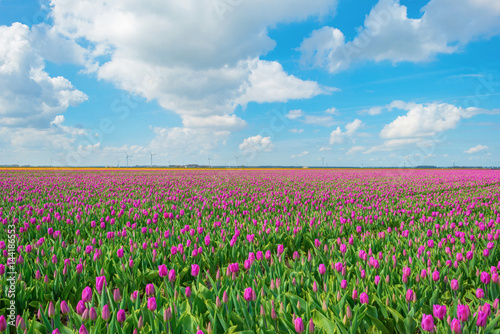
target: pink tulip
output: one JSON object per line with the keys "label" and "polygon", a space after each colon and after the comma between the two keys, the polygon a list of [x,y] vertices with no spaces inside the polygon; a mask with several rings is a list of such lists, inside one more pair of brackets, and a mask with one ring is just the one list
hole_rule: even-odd
{"label": "pink tulip", "polygon": [[167,276],[168,270],[166,266],[166,265],[163,264],[158,266],[159,276],[162,277],[162,278]]}
{"label": "pink tulip", "polygon": [[468,305],[459,305],[461,304],[457,305],[457,314],[458,318],[461,322],[465,322],[469,320],[468,319],[471,313]]}
{"label": "pink tulip", "polygon": [[426,315],[425,312],[422,316],[421,326],[424,331],[433,332],[434,330],[434,323],[433,316],[431,315]]}
{"label": "pink tulip", "polygon": [[461,325],[459,320],[455,318],[451,321],[451,323],[450,327],[453,333],[456,334],[461,333]]}
{"label": "pink tulip", "polygon": [[99,276],[97,277],[96,278],[96,289],[99,295],[100,294],[101,294],[103,289],[107,284],[105,276]]}
{"label": "pink tulip", "polygon": [[483,284],[489,284],[491,280],[491,277],[489,273],[483,271],[481,274],[480,279]]}
{"label": "pink tulip", "polygon": [[326,268],[324,264],[320,264],[318,268],[320,274],[323,275],[326,273]]}
{"label": "pink tulip", "polygon": [[412,301],[414,297],[414,293],[412,289],[408,289],[406,293],[406,300],[407,302],[411,302]]}
{"label": "pink tulip", "polygon": [[176,278],[176,274],[175,269],[171,269],[169,272],[168,276],[168,280],[171,282],[175,282]]}
{"label": "pink tulip", "polygon": [[101,315],[102,319],[106,321],[109,320],[110,316],[110,312],[109,307],[107,304],[103,306],[102,313]]}
{"label": "pink tulip", "polygon": [[157,306],[155,297],[152,297],[148,299],[147,304],[148,309],[153,312],[154,311],[157,309]]}
{"label": "pink tulip", "polygon": [[117,320],[120,324],[121,323],[125,322],[126,318],[126,315],[124,310],[123,309],[119,309],[121,310],[118,310],[117,315]]}
{"label": "pink tulip", "polygon": [[300,334],[301,333],[303,333],[305,328],[304,329],[304,324],[302,318],[299,317],[295,319],[294,323],[295,331]]}
{"label": "pink tulip", "polygon": [[91,301],[92,299],[92,289],[88,286],[84,288],[82,292],[82,299],[84,303],[87,303]]}
{"label": "pink tulip", "polygon": [[447,310],[445,305],[433,305],[433,313],[434,317],[435,317],[441,320],[446,316],[446,312]]}
{"label": "pink tulip", "polygon": [[[368,295],[364,292],[362,292],[360,296],[360,302],[363,304],[367,304],[369,303],[369,299]],[[354,295],[354,292],[353,293]]]}
{"label": "pink tulip", "polygon": [[244,289],[244,299],[248,302],[252,300],[253,298],[253,293],[254,293],[252,288],[251,287]]}
{"label": "pink tulip", "polygon": [[147,284],[146,287],[145,292],[147,296],[151,296],[155,294],[155,288],[153,284]]}
{"label": "pink tulip", "polygon": [[199,269],[199,265],[195,264],[192,264],[191,267],[191,275],[195,277],[198,276],[200,268]]}

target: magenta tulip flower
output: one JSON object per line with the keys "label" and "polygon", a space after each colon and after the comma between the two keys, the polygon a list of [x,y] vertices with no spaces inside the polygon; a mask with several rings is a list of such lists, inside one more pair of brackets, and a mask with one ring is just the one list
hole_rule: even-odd
{"label": "magenta tulip flower", "polygon": [[303,333],[305,328],[304,329],[304,324],[302,318],[299,317],[295,319],[294,323],[295,331],[300,334],[301,333]]}
{"label": "magenta tulip flower", "polygon": [[163,278],[164,277],[166,277],[168,273],[168,269],[167,269],[166,265],[163,264],[158,266],[159,276]]}
{"label": "magenta tulip flower", "polygon": [[156,300],[155,297],[150,297],[152,298],[149,298],[147,302],[147,306],[150,311],[155,311],[157,308]]}
{"label": "magenta tulip flower", "polygon": [[476,324],[479,327],[485,327],[487,323],[488,315],[487,313],[482,311],[478,311],[477,319]]}
{"label": "magenta tulip flower", "polygon": [[455,334],[457,334],[461,333],[461,324],[459,320],[455,318],[451,321],[450,327],[451,331]]}
{"label": "magenta tulip flower", "polygon": [[424,313],[422,316],[421,326],[423,330],[429,332],[433,332],[434,330],[434,320],[432,315],[428,315]]}
{"label": "magenta tulip flower", "polygon": [[369,298],[367,294],[368,293],[362,292],[360,295],[360,302],[363,304],[368,304],[369,302]]}
{"label": "magenta tulip flower", "polygon": [[82,322],[82,324],[79,330],[79,334],[88,334],[88,331],[84,324]]}
{"label": "magenta tulip flower", "polygon": [[253,296],[253,289],[251,287],[244,289],[244,299],[248,302],[252,300]]}
{"label": "magenta tulip flower", "polygon": [[324,264],[320,264],[318,268],[320,274],[323,275],[326,273],[326,266]]}
{"label": "magenta tulip flower", "polygon": [[468,305],[459,305],[461,304],[457,305],[457,314],[459,321],[464,322],[468,321],[470,314],[470,310]]}
{"label": "magenta tulip flower", "polygon": [[69,314],[70,310],[68,305],[66,301],[63,300],[60,305],[60,309],[61,313],[65,315]]}
{"label": "magenta tulip flower", "polygon": [[483,271],[480,276],[480,279],[483,284],[489,284],[491,280],[491,277],[489,273]]}
{"label": "magenta tulip flower", "polygon": [[154,285],[150,283],[151,284],[147,284],[146,287],[145,292],[147,296],[151,296],[155,294],[155,289]]}
{"label": "magenta tulip flower", "polygon": [[0,332],[4,332],[7,328],[7,323],[4,315],[0,315]]}
{"label": "magenta tulip flower", "polygon": [[168,276],[168,280],[171,282],[175,282],[176,278],[176,274],[175,269],[171,269],[169,272]]}
{"label": "magenta tulip flower", "polygon": [[411,302],[412,301],[414,297],[414,293],[412,289],[408,289],[406,293],[406,300],[407,302]]}
{"label": "magenta tulip flower", "polygon": [[125,322],[126,318],[126,315],[124,310],[123,309],[119,309],[121,310],[118,310],[117,315],[117,320],[120,324],[121,323]]}
{"label": "magenta tulip flower", "polygon": [[107,284],[105,276],[99,276],[97,277],[96,278],[96,289],[99,295],[100,294],[101,294],[103,289]]}
{"label": "magenta tulip flower", "polygon": [[111,314],[110,313],[109,306],[106,304],[105,306],[104,304],[101,315],[102,319],[106,321],[110,319]]}
{"label": "magenta tulip flower", "polygon": [[85,303],[87,303],[91,301],[92,299],[92,289],[88,286],[84,288],[82,292],[82,301]]}
{"label": "magenta tulip flower", "polygon": [[195,264],[192,264],[191,267],[191,275],[195,277],[198,276],[200,270],[199,265]]}
{"label": "magenta tulip flower", "polygon": [[443,320],[446,315],[447,309],[445,305],[433,305],[433,313],[434,317],[439,318],[437,319]]}

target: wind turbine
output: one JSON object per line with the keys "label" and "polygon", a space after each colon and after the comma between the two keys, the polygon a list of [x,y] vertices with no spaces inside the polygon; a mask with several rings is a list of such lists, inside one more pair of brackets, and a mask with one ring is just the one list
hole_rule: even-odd
{"label": "wind turbine", "polygon": [[118,158],[117,162],[117,166],[119,169],[120,165],[120,161]]}
{"label": "wind turbine", "polygon": [[212,160],[210,156],[208,156],[209,167],[211,167],[211,160]]}
{"label": "wind turbine", "polygon": [[155,154],[151,154],[153,153],[149,152],[151,161],[151,168],[153,165],[153,156],[157,155]]}
{"label": "wind turbine", "polygon": [[236,160],[236,167],[238,167],[238,160],[239,156],[234,156]]}
{"label": "wind turbine", "polygon": [[128,161],[129,158],[133,156],[129,156],[126,152],[126,158],[127,168],[129,166]]}
{"label": "wind turbine", "polygon": [[324,157],[320,158],[322,159],[322,164],[324,168],[325,165],[325,158]]}

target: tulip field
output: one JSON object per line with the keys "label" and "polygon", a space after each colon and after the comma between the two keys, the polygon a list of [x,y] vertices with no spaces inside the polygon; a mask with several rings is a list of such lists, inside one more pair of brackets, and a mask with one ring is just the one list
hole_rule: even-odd
{"label": "tulip field", "polygon": [[124,333],[262,334],[273,333],[500,333],[500,246],[500,170],[438,170],[311,169],[255,170],[136,170],[132,169],[30,170],[0,169],[0,279],[2,286],[0,297],[0,333]]}

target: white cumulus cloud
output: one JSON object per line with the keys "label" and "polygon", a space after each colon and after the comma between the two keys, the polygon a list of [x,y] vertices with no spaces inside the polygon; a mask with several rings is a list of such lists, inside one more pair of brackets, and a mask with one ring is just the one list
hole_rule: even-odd
{"label": "white cumulus cloud", "polygon": [[488,146],[482,145],[480,144],[476,146],[469,149],[464,152],[470,154],[481,152],[479,151],[487,150],[488,148]]}
{"label": "white cumulus cloud", "polygon": [[345,138],[352,138],[355,134],[363,125],[362,121],[358,119],[353,120],[355,121],[349,123],[345,125],[345,131],[343,132],[340,127],[338,127],[330,133],[330,137],[329,141],[330,145],[336,144],[340,144],[344,142]]}
{"label": "white cumulus cloud", "polygon": [[379,0],[366,17],[364,23],[353,40],[346,42],[344,34],[336,28],[327,26],[312,32],[311,36],[305,39],[300,48],[302,55],[302,61],[317,66],[326,68],[329,72],[335,72],[349,67],[351,63],[366,60],[378,62],[383,61],[389,61],[395,63],[406,61],[413,62],[422,62],[432,60],[437,54],[447,54],[457,52],[471,41],[480,38],[486,38],[500,33],[500,12],[497,0],[461,0],[458,6],[455,0],[430,0],[421,10],[423,15],[419,18],[412,18],[408,17],[406,6],[400,4],[398,0]]}
{"label": "white cumulus cloud", "polygon": [[271,151],[274,147],[274,145],[271,141],[270,137],[262,137],[260,134],[255,136],[249,137],[243,140],[243,142],[239,145],[239,149],[246,153],[250,153],[267,152]]}

